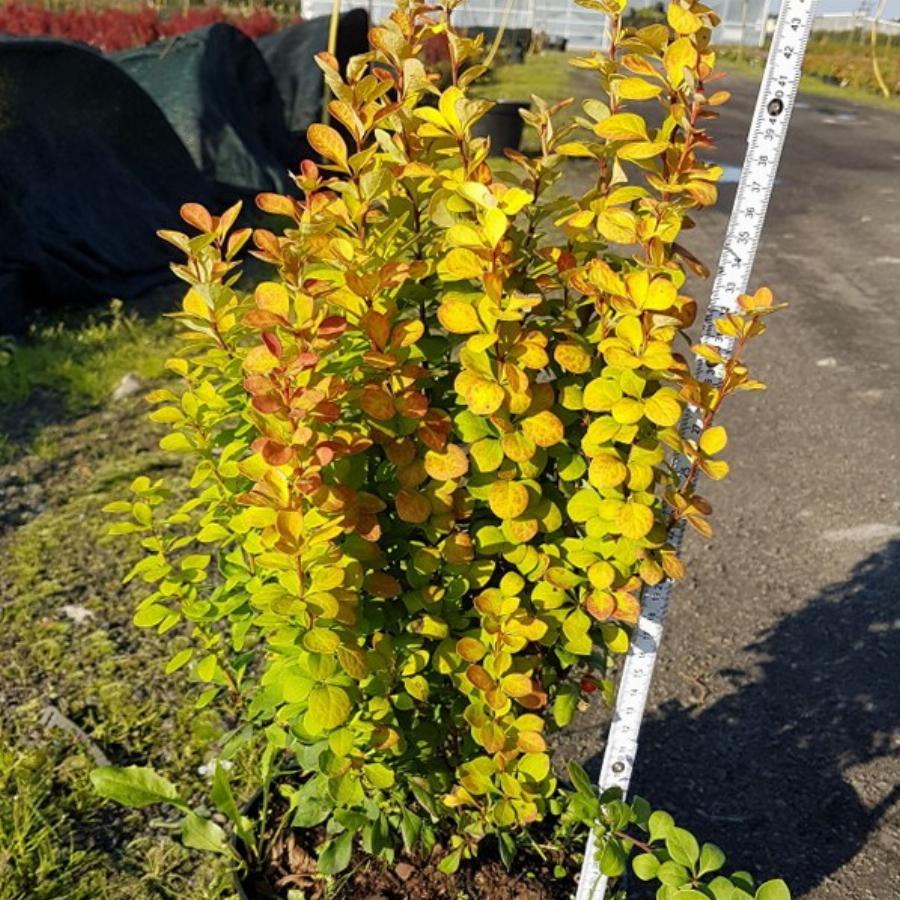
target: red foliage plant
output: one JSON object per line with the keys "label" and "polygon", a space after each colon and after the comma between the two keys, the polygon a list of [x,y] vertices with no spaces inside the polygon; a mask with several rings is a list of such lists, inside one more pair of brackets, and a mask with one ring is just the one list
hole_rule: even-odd
{"label": "red foliage plant", "polygon": [[246,15],[231,15],[216,6],[192,9],[186,12],[166,15],[150,7],[141,7],[129,10],[112,7],[103,9],[81,10],[72,8],[55,11],[42,6],[13,0],[0,7],[0,32],[20,36],[44,36],[72,40],[88,44],[108,53],[146,45],[163,38],[185,33],[218,22],[225,22],[233,25],[253,39],[281,28],[281,21],[269,10],[258,10]]}

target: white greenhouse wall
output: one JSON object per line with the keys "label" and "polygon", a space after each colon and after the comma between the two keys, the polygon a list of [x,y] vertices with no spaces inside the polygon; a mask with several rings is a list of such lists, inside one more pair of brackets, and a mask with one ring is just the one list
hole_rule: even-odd
{"label": "white greenhouse wall", "polygon": [[[605,44],[605,16],[579,6],[572,0],[515,0],[506,25],[511,28],[529,28],[556,37],[568,38],[569,48],[574,50],[600,48]],[[764,39],[767,0],[710,0],[709,5],[718,11],[723,20],[716,36],[717,42],[725,44],[761,45]],[[460,26],[498,26],[502,20],[507,0],[470,0],[456,13],[455,20]],[[374,22],[382,18],[394,8],[394,0],[341,0],[342,11],[357,8],[366,8]],[[301,13],[305,18],[331,13],[332,0],[301,0]],[[636,8],[651,6],[655,0],[632,0],[631,5]]]}

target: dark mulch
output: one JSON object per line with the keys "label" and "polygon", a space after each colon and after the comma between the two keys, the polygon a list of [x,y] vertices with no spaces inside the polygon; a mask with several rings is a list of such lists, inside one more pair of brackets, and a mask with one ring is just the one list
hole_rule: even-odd
{"label": "dark mulch", "polygon": [[245,900],[281,900],[290,889],[301,890],[307,900],[451,900],[562,900],[571,897],[574,889],[572,876],[560,879],[554,875],[554,867],[567,861],[560,850],[543,859],[536,853],[520,853],[516,859],[513,872],[507,872],[486,840],[478,860],[465,862],[453,876],[446,875],[437,868],[444,851],[437,847],[428,860],[417,859],[403,854],[398,862],[387,865],[357,850],[347,874],[329,887],[317,872],[314,845],[321,841],[316,832],[293,830],[275,843],[265,861],[263,870],[251,873],[243,884]]}

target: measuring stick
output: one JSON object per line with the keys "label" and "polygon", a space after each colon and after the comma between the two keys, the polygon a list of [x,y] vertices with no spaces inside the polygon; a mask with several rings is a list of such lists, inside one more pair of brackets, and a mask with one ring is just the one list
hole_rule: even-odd
{"label": "measuring stick", "polygon": [[[783,0],[748,135],[748,147],[703,327],[701,342],[715,346],[727,360],[733,352],[734,340],[717,332],[715,324],[720,317],[739,310],[738,296],[746,292],[801,76],[802,62],[813,21],[815,0]],[[640,615],[624,665],[598,783],[601,791],[618,786],[627,795],[636,757],[639,731],[645,710],[673,583],[669,580],[643,590]],[[604,900],[608,879],[599,872],[593,831],[587,841],[576,900]],[[697,441],[703,424],[696,408],[687,407],[681,425],[682,437]],[[699,380],[716,385],[721,382],[722,369],[698,359],[695,375]],[[681,547],[684,531],[683,519],[672,527],[668,539],[676,551]],[[680,479],[686,475],[690,465],[685,457],[677,457],[673,462]]]}

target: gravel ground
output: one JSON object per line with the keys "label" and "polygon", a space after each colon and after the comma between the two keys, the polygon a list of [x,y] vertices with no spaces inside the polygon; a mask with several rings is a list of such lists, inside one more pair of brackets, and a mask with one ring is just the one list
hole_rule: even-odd
{"label": "gravel ground", "polygon": [[[897,286],[900,271],[900,115],[804,95],[795,112],[751,286],[768,285],[791,307],[771,320],[771,330],[751,353],[750,362],[770,390],[735,398],[721,420],[730,428],[732,475],[723,483],[704,487],[716,510],[717,531],[710,543],[690,539],[687,549],[690,577],[677,591],[640,749],[634,788],[722,846],[733,863],[788,880],[797,896],[811,900],[894,900],[900,896],[900,531],[900,338]],[[754,82],[730,77],[725,85],[734,95],[715,128],[720,162],[739,166],[756,91]],[[714,267],[736,188],[730,186],[687,244]],[[563,748],[598,770],[606,718],[599,709],[588,715]],[[709,283],[694,291],[705,303]]]}

